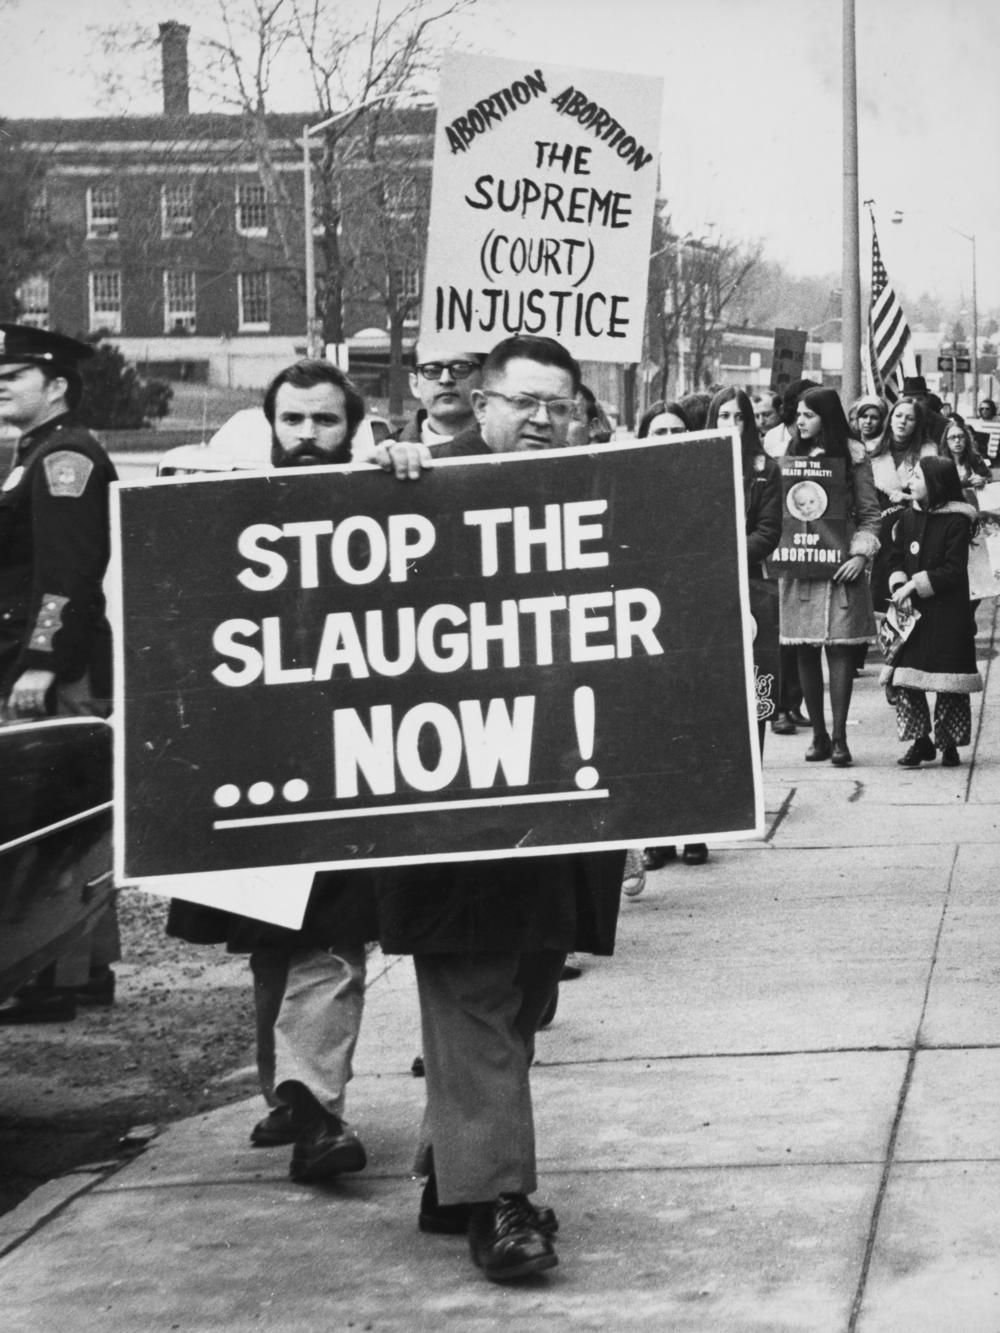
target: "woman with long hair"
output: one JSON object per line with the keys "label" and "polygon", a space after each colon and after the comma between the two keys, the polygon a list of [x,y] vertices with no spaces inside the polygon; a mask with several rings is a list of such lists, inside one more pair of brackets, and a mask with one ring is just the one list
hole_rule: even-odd
{"label": "woman with long hair", "polygon": [[[955,463],[950,459],[926,456],[918,465],[909,485],[914,505],[896,521],[889,553],[890,581],[893,601],[906,609],[916,606],[920,615],[894,662],[884,670],[882,678],[895,702],[899,739],[912,742],[898,762],[902,767],[915,768],[934,759],[940,749],[944,767],[959,765],[958,747],[971,743],[971,693],[983,689],[975,654],[975,629],[968,578],[969,549],[976,523],[976,510],[965,498]],[[934,691],[933,739],[927,691]]]}
{"label": "woman with long hair", "polygon": [[640,420],[636,433],[636,438],[661,437],[689,432],[692,428],[689,419],[679,403],[658,401],[651,404]]}
{"label": "woman with long hair", "polygon": [[937,454],[937,447],[931,435],[930,424],[925,405],[919,398],[903,395],[892,406],[879,439],[867,444],[882,520],[879,533],[880,551],[872,565],[871,588],[874,611],[881,616],[885,611],[889,599],[887,562],[891,531],[899,516],[910,505],[909,482],[920,457]]}
{"label": "woman with long hair", "polygon": [[[837,767],[851,766],[853,760],[846,738],[847,717],[852,696],[856,647],[874,641],[875,627],[871,598],[865,574],[867,563],[879,549],[880,514],[871,468],[862,445],[851,437],[848,423],[838,395],[832,389],[821,387],[806,390],[799,399],[796,421],[788,456],[825,458],[843,465],[847,491],[849,555],[828,579],[781,578],[780,583],[781,643],[796,646],[799,675],[813,732],[813,741],[805,756],[809,762],[829,760]],[[826,728],[822,653],[826,651],[832,724],[829,733]]]}
{"label": "woman with long hair", "polygon": [[985,486],[991,479],[992,474],[988,461],[979,454],[975,439],[967,426],[959,419],[951,418],[936,451],[941,458],[950,458],[955,464],[960,482],[967,500],[978,508],[978,502],[975,492]]}

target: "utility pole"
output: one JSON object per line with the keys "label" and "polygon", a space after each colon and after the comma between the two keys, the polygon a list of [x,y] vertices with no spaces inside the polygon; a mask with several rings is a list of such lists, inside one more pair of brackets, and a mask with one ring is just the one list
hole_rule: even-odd
{"label": "utility pole", "polygon": [[861,325],[858,174],[857,100],[854,0],[843,0],[843,241],[842,264],[842,339],[843,350],[842,395],[845,404],[854,401],[861,394]]}

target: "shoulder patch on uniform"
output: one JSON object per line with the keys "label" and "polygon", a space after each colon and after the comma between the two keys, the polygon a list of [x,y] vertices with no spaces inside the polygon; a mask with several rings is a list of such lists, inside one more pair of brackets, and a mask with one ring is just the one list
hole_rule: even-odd
{"label": "shoulder patch on uniform", "polygon": [[56,497],[77,498],[82,496],[90,476],[94,469],[94,463],[82,453],[60,450],[48,455],[42,460],[50,494]]}

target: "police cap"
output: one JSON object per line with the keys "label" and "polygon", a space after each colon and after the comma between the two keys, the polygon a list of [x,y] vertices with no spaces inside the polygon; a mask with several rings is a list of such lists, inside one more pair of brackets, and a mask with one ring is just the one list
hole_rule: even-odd
{"label": "police cap", "polygon": [[59,370],[76,371],[79,363],[93,356],[93,349],[90,345],[62,334],[24,325],[0,323],[0,363],[46,363]]}

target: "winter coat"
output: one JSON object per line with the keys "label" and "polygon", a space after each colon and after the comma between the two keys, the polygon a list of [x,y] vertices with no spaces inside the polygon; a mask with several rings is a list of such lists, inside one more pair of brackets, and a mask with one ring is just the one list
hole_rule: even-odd
{"label": "winter coat", "polygon": [[882,674],[885,681],[897,686],[952,693],[973,693],[983,689],[975,658],[975,625],[969,598],[968,560],[970,543],[977,511],[966,503],[950,502],[929,512],[916,508],[906,511],[894,526],[889,556],[889,585],[893,590],[912,578],[915,585],[913,604],[921,614],[893,665]]}
{"label": "winter coat", "polygon": [[762,563],[776,548],[780,540],[782,525],[782,487],[780,466],[772,459],[762,454],[755,458],[753,471],[749,478],[744,478],[745,522],[747,541],[748,572],[751,579],[763,577]]}
{"label": "winter coat", "polygon": [[[875,626],[868,580],[863,575],[852,582],[835,582],[831,580],[782,578],[780,584],[780,643],[799,645],[857,644],[873,642]],[[881,517],[870,463],[860,442],[850,441],[851,466],[847,468],[849,535],[849,554],[871,559],[878,552]]]}

